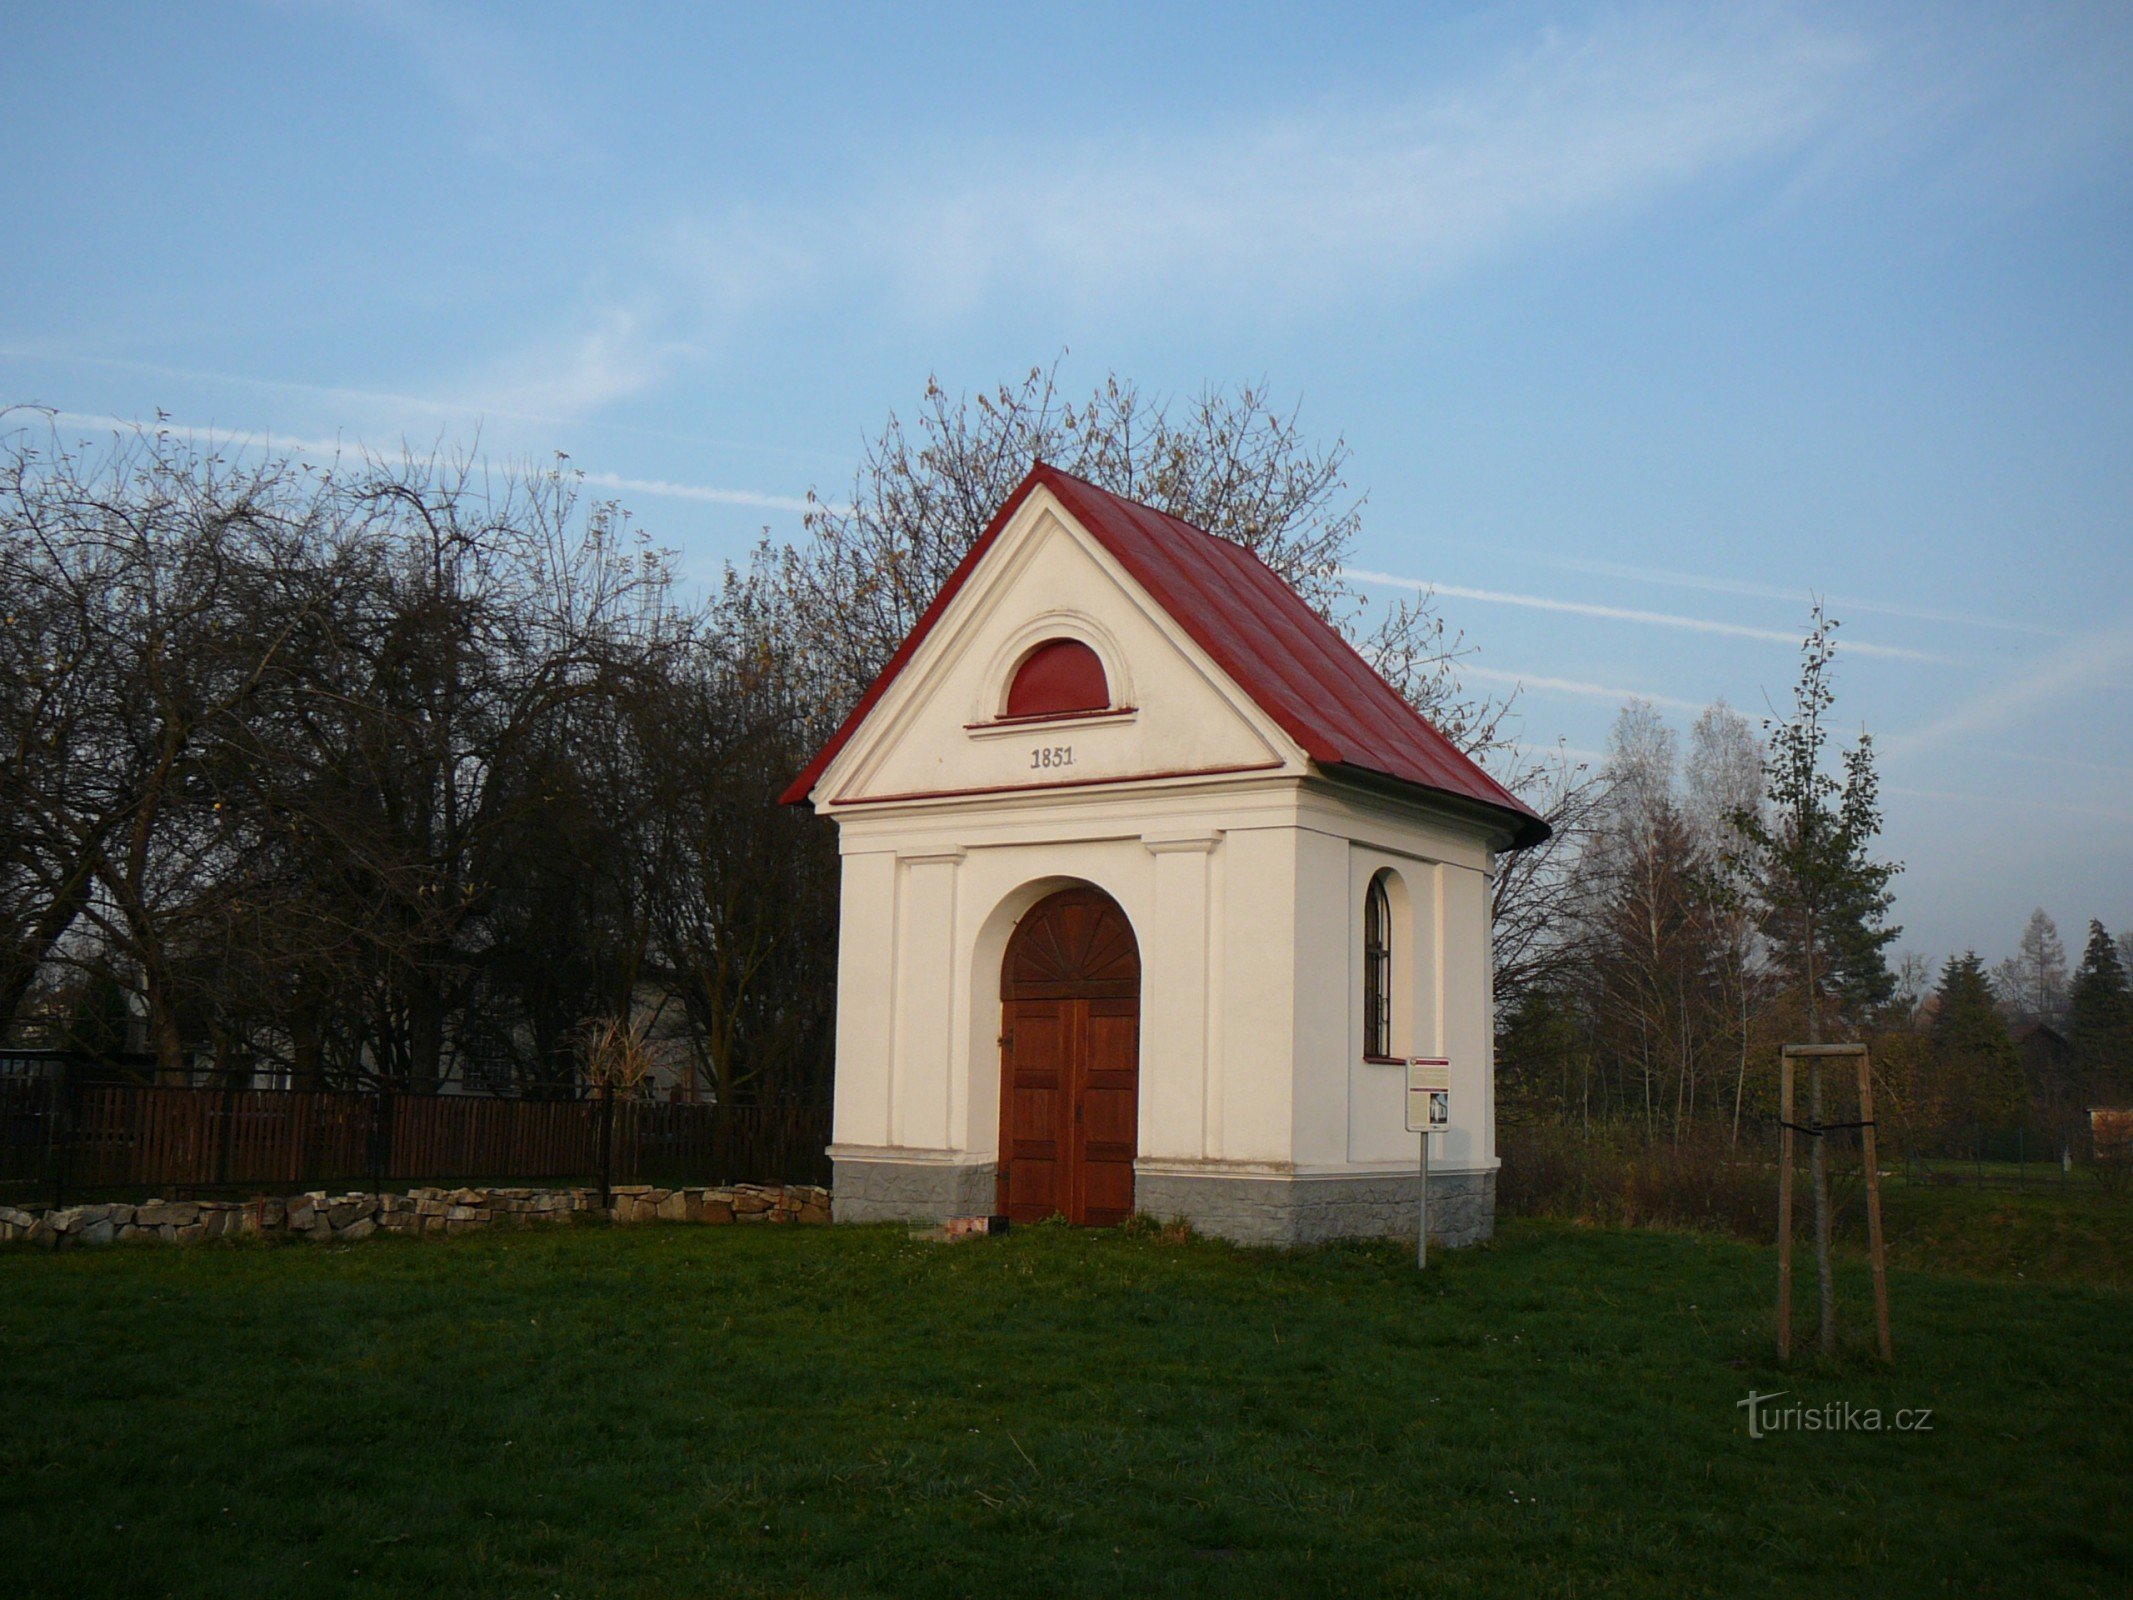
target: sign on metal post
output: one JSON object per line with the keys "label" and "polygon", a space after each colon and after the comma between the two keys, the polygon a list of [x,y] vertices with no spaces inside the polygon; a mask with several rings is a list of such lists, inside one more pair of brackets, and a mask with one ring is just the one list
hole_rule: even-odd
{"label": "sign on metal post", "polygon": [[1412,1058],[1408,1064],[1406,1118],[1407,1131],[1418,1133],[1442,1129],[1448,1125],[1448,1102],[1450,1087],[1450,1062],[1441,1058]]}
{"label": "sign on metal post", "polygon": [[1450,1062],[1442,1058],[1410,1058],[1407,1068],[1406,1107],[1406,1129],[1419,1135],[1420,1153],[1417,1262],[1418,1268],[1426,1266],[1428,1197],[1429,1133],[1449,1125]]}

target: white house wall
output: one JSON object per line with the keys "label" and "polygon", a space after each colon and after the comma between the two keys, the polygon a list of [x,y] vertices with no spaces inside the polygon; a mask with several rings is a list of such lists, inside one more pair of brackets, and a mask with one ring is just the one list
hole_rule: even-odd
{"label": "white house wall", "polygon": [[[1298,1239],[1395,1228],[1411,1215],[1415,1138],[1404,1131],[1404,1071],[1362,1059],[1362,903],[1373,873],[1395,873],[1393,1040],[1398,1055],[1446,1055],[1453,1063],[1452,1127],[1433,1141],[1433,1167],[1467,1195],[1462,1237],[1486,1235],[1494,1168],[1487,889],[1490,831],[1456,809],[1318,774],[1299,748],[1043,489],[1031,494],[811,791],[815,807],[837,819],[843,862],[833,1155],[840,1217],[935,1216],[991,1209],[999,1140],[1001,962],[1018,919],[1045,894],[1078,880],[1109,893],[1131,922],[1142,957],[1136,1197],[1238,1238]],[[1007,721],[1002,715],[1013,670],[1032,647],[1058,636],[1082,639],[1103,660],[1114,707],[1102,715]]]}
{"label": "white house wall", "polygon": [[998,1152],[999,969],[1013,925],[1042,896],[1074,880],[1092,883],[1116,899],[1132,925],[1142,954],[1140,1153],[1144,1168],[1322,1173],[1404,1171],[1414,1163],[1415,1139],[1405,1132],[1402,1069],[1363,1061],[1361,1044],[1361,899],[1373,872],[1388,866],[1401,876],[1395,914],[1395,1047],[1403,1054],[1447,1054],[1454,1064],[1453,1127],[1435,1141],[1432,1160],[1447,1172],[1492,1168],[1485,849],[1465,833],[1398,823],[1295,782],[1026,800],[1011,808],[971,803],[844,819],[835,1151],[990,1169]]}

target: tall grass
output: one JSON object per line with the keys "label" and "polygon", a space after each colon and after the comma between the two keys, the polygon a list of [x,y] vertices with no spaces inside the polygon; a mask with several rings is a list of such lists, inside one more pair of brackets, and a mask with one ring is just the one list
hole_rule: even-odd
{"label": "tall grass", "polygon": [[1505,1214],[1548,1217],[1613,1226],[1647,1226],[1711,1230],[1755,1238],[1771,1238],[1777,1225],[1777,1169],[1774,1155],[1747,1141],[1736,1148],[1722,1130],[1691,1130],[1677,1140],[1648,1140],[1640,1128],[1602,1125],[1528,1124],[1499,1130],[1498,1205]]}

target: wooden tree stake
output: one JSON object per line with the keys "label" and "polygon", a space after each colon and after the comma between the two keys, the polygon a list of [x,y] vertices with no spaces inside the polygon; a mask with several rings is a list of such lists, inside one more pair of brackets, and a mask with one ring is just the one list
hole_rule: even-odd
{"label": "wooden tree stake", "polygon": [[[1894,1359],[1886,1275],[1886,1258],[1878,1179],[1878,1159],[1869,1052],[1863,1044],[1833,1045],[1787,1045],[1781,1051],[1780,1098],[1781,1129],[1778,1261],[1779,1289],[1777,1344],[1780,1362],[1790,1360],[1792,1336],[1792,1235],[1793,1231],[1795,1058],[1810,1058],[1817,1073],[1824,1058],[1857,1057],[1859,1076],[1859,1119],[1865,1168],[1869,1242],[1874,1289],[1877,1344],[1883,1360]],[[1823,1350],[1831,1352],[1834,1330],[1834,1286],[1831,1265],[1823,1259],[1821,1269]],[[1826,1157],[1817,1143],[1817,1182],[1826,1180]],[[1814,1128],[1821,1130],[1819,1096],[1814,1111]],[[1828,1136],[1825,1130],[1812,1134],[1818,1141]]]}
{"label": "wooden tree stake", "polygon": [[1874,1291],[1878,1350],[1884,1361],[1893,1361],[1893,1353],[1886,1271],[1886,1262],[1878,1180],[1878,1162],[1875,1119],[1869,1055],[1863,1049],[1859,1058],[1859,1100],[1866,1189],[1870,1251]]}
{"label": "wooden tree stake", "polygon": [[1792,1258],[1794,1163],[1794,1071],[1792,1051],[1782,1052],[1780,1098],[1781,1138],[1779,1185],[1777,1345],[1779,1362],[1789,1362],[1791,1352],[1792,1318]]}

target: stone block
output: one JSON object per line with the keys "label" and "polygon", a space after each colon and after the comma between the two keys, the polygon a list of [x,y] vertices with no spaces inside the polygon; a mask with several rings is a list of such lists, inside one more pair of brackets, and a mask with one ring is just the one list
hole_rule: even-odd
{"label": "stone block", "polygon": [[92,1245],[106,1244],[113,1241],[116,1235],[116,1227],[107,1215],[82,1224],[75,1232],[74,1236],[79,1243]]}
{"label": "stone block", "polygon": [[[687,1195],[680,1190],[667,1193],[653,1205],[654,1215],[661,1220],[672,1221],[689,1221]],[[699,1215],[701,1211],[701,1200],[698,1204]]]}
{"label": "stone block", "polygon": [[996,1198],[996,1165],[990,1162],[964,1163],[878,1159],[835,1159],[833,1218],[839,1222],[913,1221],[938,1223],[951,1216],[990,1213]]}
{"label": "stone block", "polygon": [[367,1238],[377,1232],[377,1224],[365,1215],[356,1219],[337,1231],[337,1237],[344,1241],[355,1241]]}

